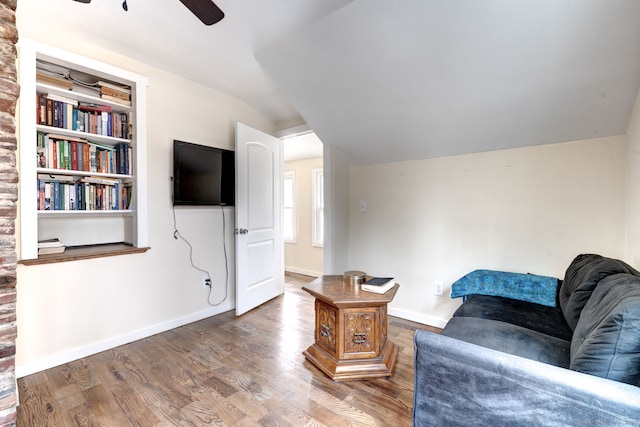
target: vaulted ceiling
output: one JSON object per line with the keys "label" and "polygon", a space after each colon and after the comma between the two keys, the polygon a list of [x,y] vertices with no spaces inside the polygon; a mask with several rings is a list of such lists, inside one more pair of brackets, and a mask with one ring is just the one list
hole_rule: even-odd
{"label": "vaulted ceiling", "polygon": [[18,0],[18,20],[22,9],[29,8],[29,22],[18,22],[21,27],[44,25],[77,33],[78,37],[241,98],[277,123],[284,124],[301,116],[325,143],[341,147],[355,163],[374,163],[415,159],[624,134],[640,85],[640,1],[634,0],[274,0],[215,0],[226,15],[222,21],[207,28],[177,0],[127,0],[129,12],[123,12],[120,0],[94,0],[90,5],[68,0]]}

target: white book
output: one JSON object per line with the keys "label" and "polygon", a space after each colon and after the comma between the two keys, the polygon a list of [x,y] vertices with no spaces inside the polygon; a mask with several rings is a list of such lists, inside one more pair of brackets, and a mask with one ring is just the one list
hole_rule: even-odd
{"label": "white book", "polygon": [[361,284],[361,289],[368,292],[372,292],[380,294],[384,294],[385,293],[395,286],[395,278],[390,278],[374,277]]}
{"label": "white book", "polygon": [[57,94],[51,93],[47,93],[46,97],[49,99],[56,101],[65,102],[63,103],[69,104],[73,106],[77,106],[79,102],[75,99],[74,99]]}
{"label": "white book", "polygon": [[38,242],[38,248],[45,248],[60,247],[64,246],[60,240],[56,238],[52,239],[43,240]]}

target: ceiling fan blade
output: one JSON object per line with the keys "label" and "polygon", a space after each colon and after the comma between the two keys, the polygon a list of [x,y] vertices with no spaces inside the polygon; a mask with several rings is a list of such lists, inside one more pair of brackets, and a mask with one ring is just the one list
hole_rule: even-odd
{"label": "ceiling fan blade", "polygon": [[89,2],[90,4],[91,0],[75,0],[75,1],[88,4]]}
{"label": "ceiling fan blade", "polygon": [[224,18],[224,12],[219,8],[210,0],[180,0],[188,9],[206,25],[212,25],[218,22]]}

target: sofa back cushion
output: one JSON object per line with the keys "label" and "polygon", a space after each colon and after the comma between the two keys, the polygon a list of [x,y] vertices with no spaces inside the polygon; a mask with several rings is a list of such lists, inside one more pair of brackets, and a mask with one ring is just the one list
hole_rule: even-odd
{"label": "sofa back cushion", "polygon": [[558,302],[569,327],[574,331],[583,309],[597,285],[602,279],[612,274],[625,273],[631,274],[640,277],[640,273],[627,264],[622,261],[615,259],[603,257],[595,254],[583,254],[577,256],[567,268],[564,279],[558,294]]}
{"label": "sofa back cushion", "polygon": [[640,278],[629,274],[623,273],[609,276],[601,280],[583,309],[572,338],[570,357],[570,369],[618,381],[640,386]]}

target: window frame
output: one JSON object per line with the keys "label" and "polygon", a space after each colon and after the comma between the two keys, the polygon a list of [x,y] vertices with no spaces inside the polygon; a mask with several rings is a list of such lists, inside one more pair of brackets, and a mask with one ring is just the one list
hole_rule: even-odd
{"label": "window frame", "polygon": [[[323,168],[312,168],[312,209],[311,213],[312,215],[312,246],[317,247],[324,247],[324,179]],[[320,217],[322,221],[322,225],[321,229],[322,235],[319,235],[318,224],[318,220]],[[320,202],[321,206],[317,206]],[[319,180],[320,182],[320,189],[319,186]]]}
{"label": "window frame", "polygon": [[[282,217],[282,236],[285,243],[291,243],[295,244],[297,241],[296,216],[296,198],[295,189],[296,185],[295,178],[295,170],[283,171],[283,177],[282,210],[283,210]],[[285,236],[285,219],[286,217],[285,212],[287,209],[291,209],[291,222],[292,236]],[[291,196],[292,206],[290,207],[285,206],[285,189],[287,180],[291,180]]]}

